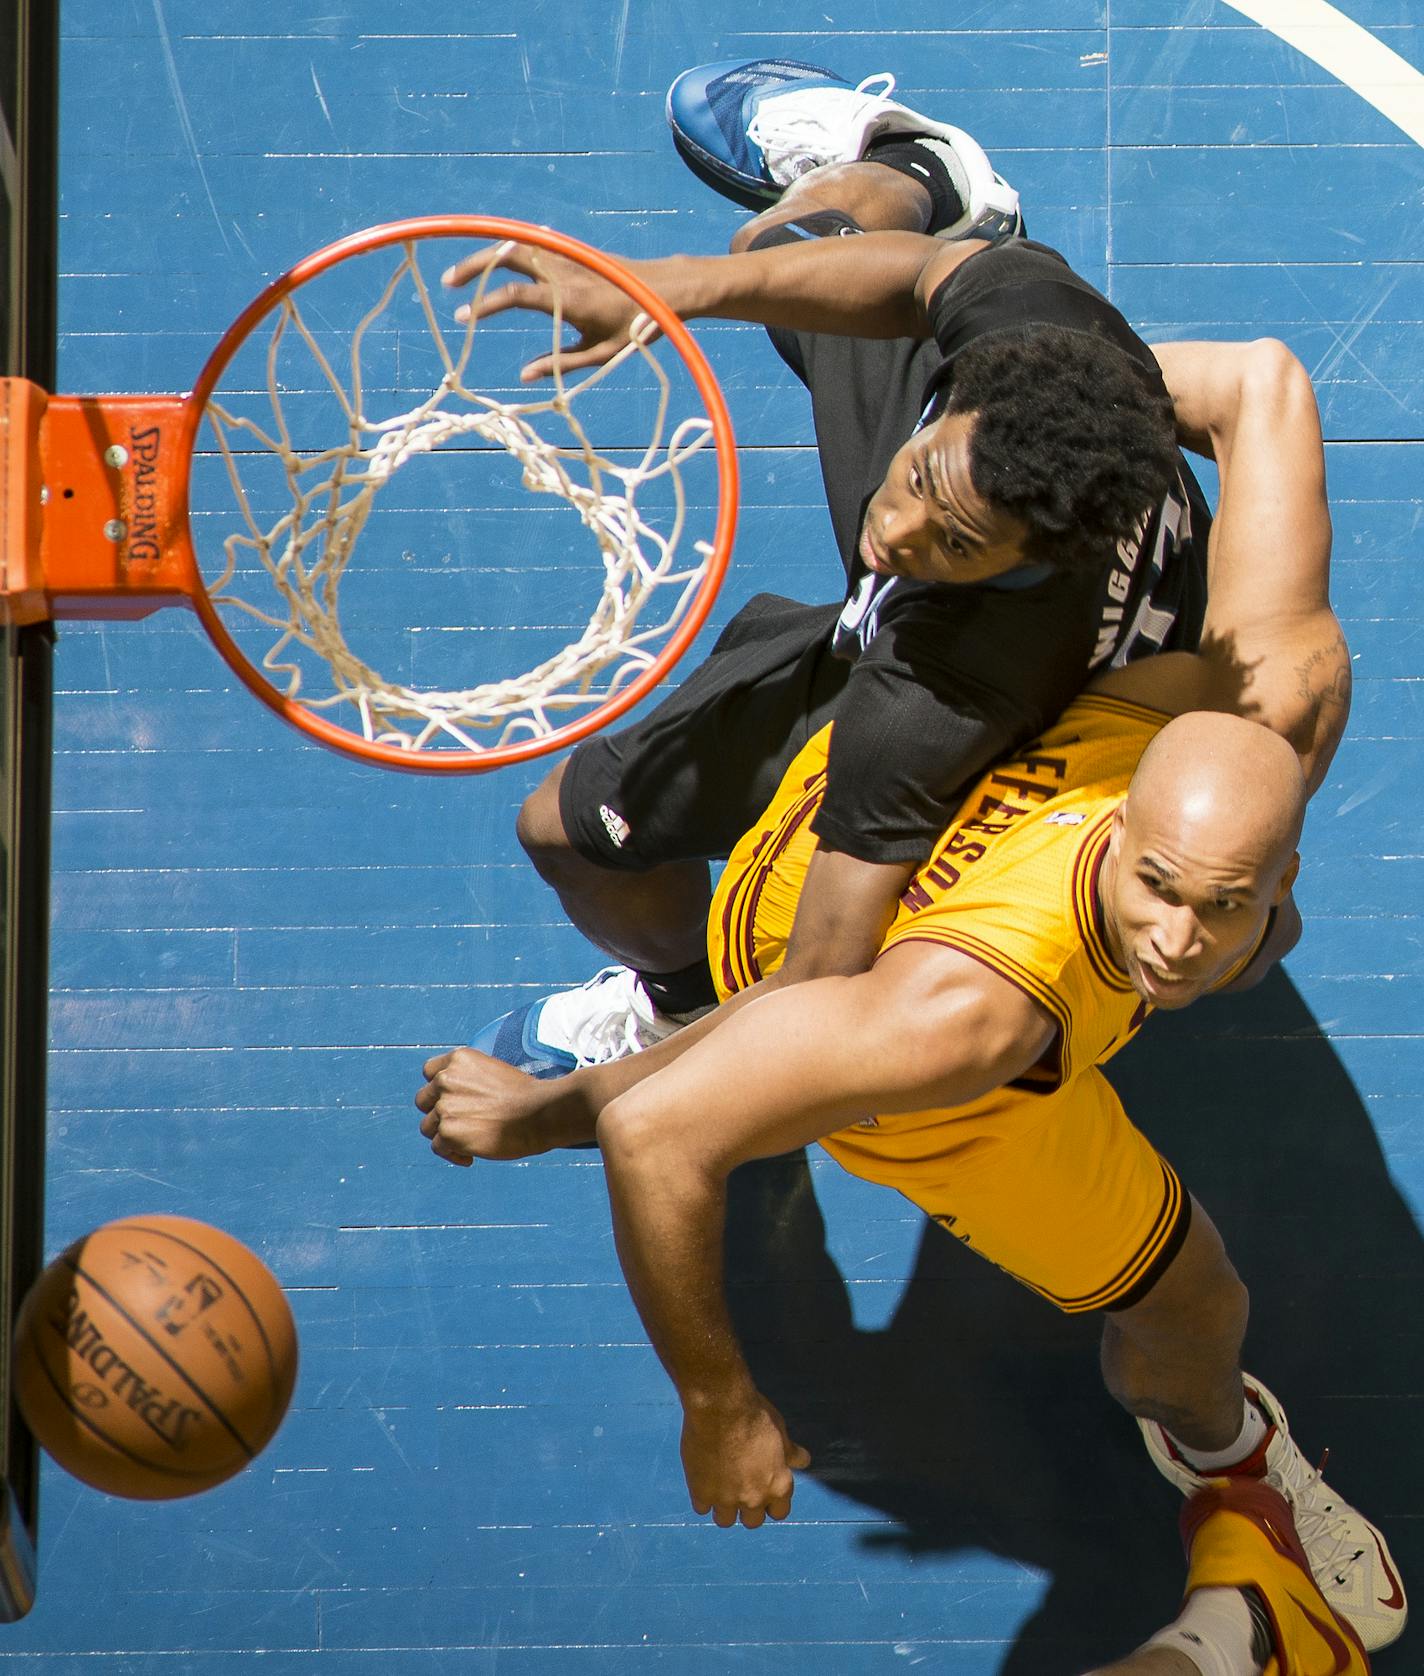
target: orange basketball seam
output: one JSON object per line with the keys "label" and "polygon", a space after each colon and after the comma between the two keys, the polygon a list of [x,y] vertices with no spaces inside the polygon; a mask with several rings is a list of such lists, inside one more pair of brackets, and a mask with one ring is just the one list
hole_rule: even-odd
{"label": "orange basketball seam", "polygon": [[250,1445],[218,1405],[197,1382],[191,1374],[176,1361],[172,1355],[150,1337],[142,1323],[131,1314],[126,1306],[66,1252],[60,1259],[76,1276],[82,1278],[121,1315],[156,1355],[172,1369],[205,1404],[251,1461],[259,1451]]}

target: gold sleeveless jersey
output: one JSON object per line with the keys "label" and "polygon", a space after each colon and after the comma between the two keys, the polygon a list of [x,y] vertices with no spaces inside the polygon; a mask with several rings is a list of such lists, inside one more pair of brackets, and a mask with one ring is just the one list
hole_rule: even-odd
{"label": "gold sleeveless jersey", "polygon": [[[1033,997],[1059,1025],[1054,1063],[962,1107],[883,1115],[825,1137],[820,1144],[849,1171],[902,1192],[949,1231],[1067,1312],[1124,1307],[1144,1294],[1177,1251],[1189,1223],[1189,1201],[1173,1169],[1134,1128],[1098,1066],[1129,1040],[1149,1012],[1110,953],[1100,927],[1096,883],[1117,809],[1144,748],[1169,717],[1127,701],[1089,693],[1077,700],[1054,726],[1012,758],[986,771],[964,800],[932,856],[911,880],[883,947],[924,940],[981,962]],[[829,728],[799,753],[762,821],[736,847],[717,890],[709,920],[709,952],[723,998],[775,969],[783,957],[815,840],[808,827],[825,781]]]}
{"label": "gold sleeveless jersey", "polygon": [[[1145,1011],[1104,941],[1097,912],[1096,883],[1116,810],[1146,745],[1169,717],[1119,698],[1081,695],[1054,726],[1012,758],[987,769],[964,800],[931,857],[913,877],[883,946],[922,939],[958,949],[998,971],[1041,1003],[1060,1025],[1059,1083],[1111,1055],[1137,1027]],[[709,921],[714,972],[724,999],[780,965],[815,842],[809,825],[825,782],[830,728],[814,737],[793,762],[763,819],[735,848],[718,888]]]}

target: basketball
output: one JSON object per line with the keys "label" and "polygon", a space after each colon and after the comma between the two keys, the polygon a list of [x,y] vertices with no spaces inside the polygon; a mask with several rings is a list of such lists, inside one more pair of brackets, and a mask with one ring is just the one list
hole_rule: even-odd
{"label": "basketball", "polygon": [[22,1415],[39,1442],[58,1464],[80,1480],[111,1495],[143,1500],[178,1498],[210,1489],[246,1467],[274,1435],[290,1401],[297,1367],[297,1340],[290,1308],[276,1278],[258,1257],[233,1237],[200,1221],[154,1214],[111,1221],[70,1246],[44,1270],[22,1304],[15,1335],[15,1393]]}

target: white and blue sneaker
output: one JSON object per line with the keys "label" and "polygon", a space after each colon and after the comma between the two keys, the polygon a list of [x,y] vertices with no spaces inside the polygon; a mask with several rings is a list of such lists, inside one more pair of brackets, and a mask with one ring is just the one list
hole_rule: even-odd
{"label": "white and blue sneaker", "polygon": [[964,131],[929,119],[890,99],[896,79],[887,73],[873,75],[854,85],[828,70],[790,59],[723,60],[683,72],[671,85],[666,100],[667,117],[678,153],[702,181],[742,206],[759,212],[778,201],[784,189],[800,176],[825,164],[858,161],[872,141],[896,134],[933,140],[966,211],[938,236],[999,238],[1022,231],[1018,193],[995,173],[984,150]]}
{"label": "white and blue sneaker", "polygon": [[615,965],[604,968],[583,985],[533,1001],[492,1021],[471,1040],[471,1047],[539,1079],[557,1078],[582,1067],[609,1062],[650,1047],[689,1021],[659,1014],[631,968]]}

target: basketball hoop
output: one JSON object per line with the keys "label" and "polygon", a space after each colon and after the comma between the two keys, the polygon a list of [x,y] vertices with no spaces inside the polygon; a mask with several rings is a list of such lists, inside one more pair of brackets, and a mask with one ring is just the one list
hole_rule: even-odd
{"label": "basketball hoop", "polygon": [[[164,605],[189,605],[235,674],[263,703],[317,741],[360,759],[411,771],[470,772],[522,761],[576,742],[629,709],[664,677],[704,623],[727,566],[736,522],[737,472],[732,428],[713,373],[681,321],[643,281],[609,255],[547,229],[494,217],[436,216],[369,228],[318,251],[268,286],[226,331],[188,396],[53,396],[20,379],[0,379],[0,607],[12,620],[141,617]],[[437,276],[472,240],[519,247],[545,285],[552,281],[540,253],[569,259],[620,288],[640,311],[626,347],[601,367],[575,371],[560,364],[565,327],[557,293],[549,320],[522,312],[457,324]],[[552,378],[536,391],[517,385],[532,330],[555,362]],[[529,668],[512,673],[490,669],[489,646],[529,645]],[[406,546],[398,531],[418,528],[460,548],[432,556]],[[491,501],[504,542],[491,549]],[[469,561],[495,551],[497,569]]]}

